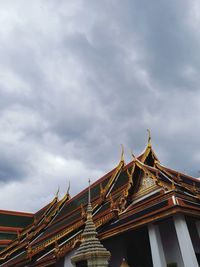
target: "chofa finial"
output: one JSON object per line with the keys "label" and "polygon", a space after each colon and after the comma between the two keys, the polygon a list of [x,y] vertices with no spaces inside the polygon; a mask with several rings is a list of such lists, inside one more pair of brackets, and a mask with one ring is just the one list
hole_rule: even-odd
{"label": "chofa finial", "polygon": [[59,185],[56,193],[56,198],[60,197],[59,196],[60,187]]}
{"label": "chofa finial", "polygon": [[125,145],[121,144],[122,151],[121,152],[121,161],[124,161],[124,146]]}
{"label": "chofa finial", "polygon": [[70,182],[69,180],[67,191],[67,195],[69,195],[70,187]]}
{"label": "chofa finial", "polygon": [[148,135],[148,145],[151,144],[151,134],[150,129],[147,129]]}

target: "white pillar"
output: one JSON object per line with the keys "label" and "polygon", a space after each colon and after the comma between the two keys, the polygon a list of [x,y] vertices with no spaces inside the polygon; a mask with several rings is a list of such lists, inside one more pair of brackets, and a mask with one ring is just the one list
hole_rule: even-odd
{"label": "white pillar", "polygon": [[174,222],[178,240],[181,252],[181,253],[185,267],[199,267],[197,260],[192,243],[188,229],[185,219],[183,215],[182,215],[179,214],[174,216]]}
{"label": "white pillar", "polygon": [[196,221],[196,226],[199,238],[200,238],[200,221]]}
{"label": "white pillar", "polygon": [[166,262],[163,248],[162,241],[160,235],[159,229],[157,225],[151,224],[149,224],[148,227],[149,238],[150,242],[152,258],[153,262],[153,266],[156,267],[166,266]]}

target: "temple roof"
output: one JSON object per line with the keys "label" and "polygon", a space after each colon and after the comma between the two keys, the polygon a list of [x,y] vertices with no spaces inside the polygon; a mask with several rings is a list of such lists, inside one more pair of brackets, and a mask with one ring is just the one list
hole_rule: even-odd
{"label": "temple roof", "polygon": [[[165,167],[161,165],[149,142],[141,156],[135,157],[130,163],[126,164],[122,155],[119,162],[115,168],[91,185],[91,201],[94,225],[98,233],[100,240],[105,239],[118,234],[144,225],[155,220],[166,218],[177,212],[181,212],[193,216],[200,216],[200,181],[196,179]],[[33,222],[21,230],[20,235],[8,245],[5,249],[0,252],[0,266],[23,266],[28,264],[30,266],[49,266],[65,255],[80,243],[82,231],[83,232],[87,215],[86,209],[88,201],[88,188],[87,188],[71,199],[68,193],[60,201],[56,196],[50,203],[35,214]]]}
{"label": "temple roof", "polygon": [[12,242],[12,240],[16,239],[20,231],[28,225],[32,223],[33,221],[33,214],[29,213],[13,211],[4,210],[0,210],[0,251],[4,249],[6,246]]}

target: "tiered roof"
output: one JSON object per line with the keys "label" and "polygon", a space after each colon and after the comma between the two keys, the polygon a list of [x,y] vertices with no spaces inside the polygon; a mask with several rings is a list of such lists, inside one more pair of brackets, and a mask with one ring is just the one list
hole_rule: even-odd
{"label": "tiered roof", "polygon": [[[91,199],[93,214],[93,218],[100,240],[105,239],[144,225],[150,222],[169,217],[176,213],[180,212],[193,216],[200,217],[200,181],[197,179],[170,169],[161,165],[149,142],[144,152],[138,157],[134,157],[132,161],[126,165],[122,154],[120,161],[115,168],[91,185]],[[68,193],[59,201],[57,197],[43,209],[35,214],[33,223],[23,229],[16,239],[3,250],[0,253],[0,266],[50,266],[63,257],[79,244],[84,227],[86,218],[87,194],[87,188],[71,199]]]}

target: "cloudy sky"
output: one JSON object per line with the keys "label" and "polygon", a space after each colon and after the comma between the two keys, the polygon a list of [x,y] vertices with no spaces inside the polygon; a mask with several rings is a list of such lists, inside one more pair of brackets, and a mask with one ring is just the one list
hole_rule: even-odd
{"label": "cloudy sky", "polygon": [[100,0],[0,0],[0,158],[0,209],[8,209],[28,211],[36,211],[53,198],[58,187],[62,196],[67,188],[68,181],[71,180],[71,195],[75,194],[86,186],[88,177],[94,180],[117,165],[120,157],[120,144],[124,144],[126,152],[126,163],[130,160],[130,148],[137,154],[142,152],[147,142],[147,128],[151,129],[153,147],[162,163],[170,167],[195,176],[200,176],[200,60],[200,5],[198,0],[187,1],[165,0]]}

